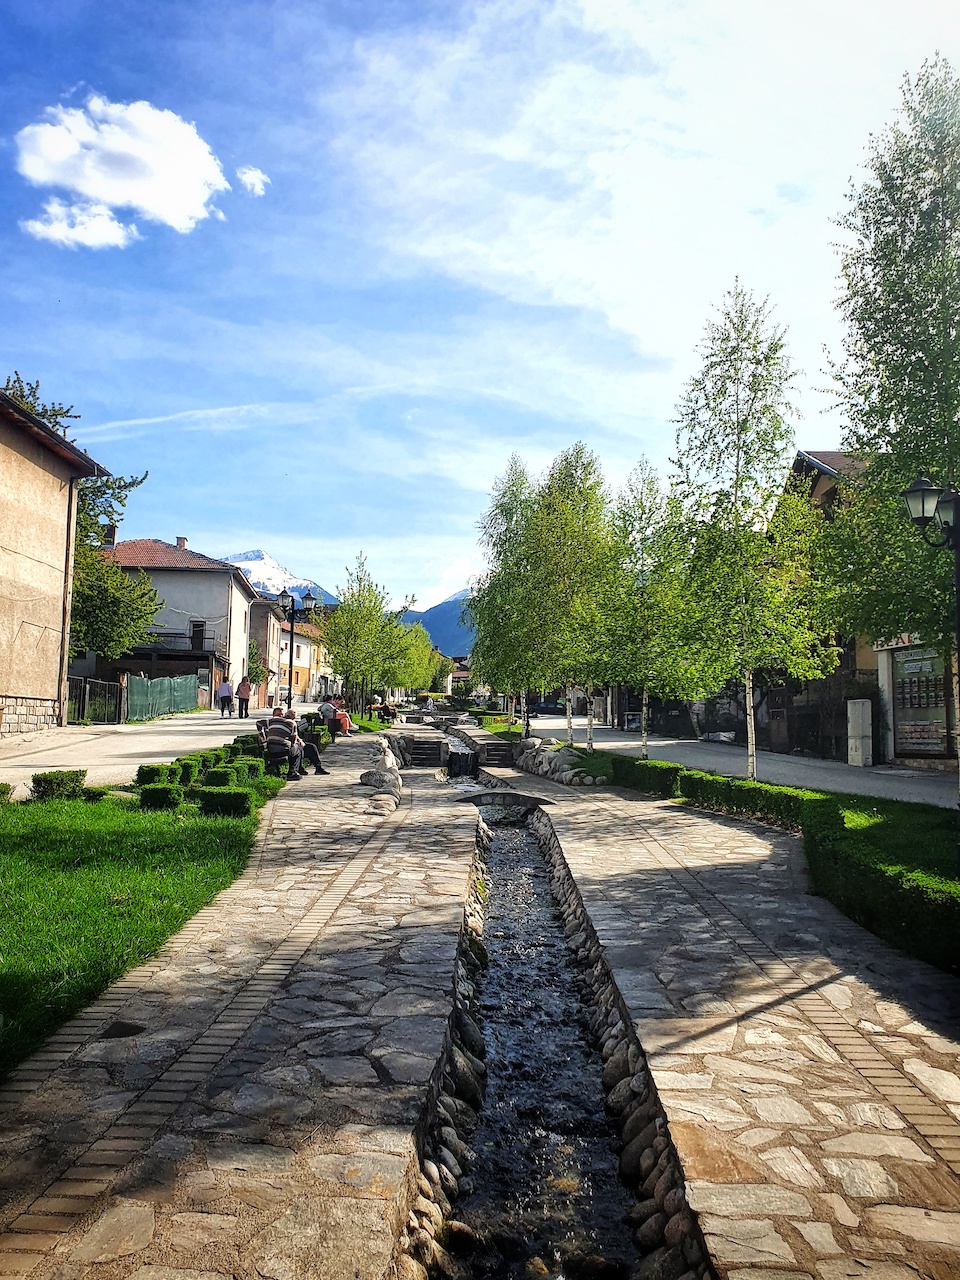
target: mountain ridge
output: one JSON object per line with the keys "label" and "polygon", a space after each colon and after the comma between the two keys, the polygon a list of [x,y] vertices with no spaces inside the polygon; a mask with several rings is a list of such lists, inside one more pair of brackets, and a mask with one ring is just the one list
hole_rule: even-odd
{"label": "mountain ridge", "polygon": [[296,597],[299,607],[302,596],[310,591],[321,604],[337,604],[337,597],[312,580],[297,577],[272,557],[260,549],[225,555],[223,561],[237,565],[256,589],[269,598],[277,598],[283,589],[287,589]]}

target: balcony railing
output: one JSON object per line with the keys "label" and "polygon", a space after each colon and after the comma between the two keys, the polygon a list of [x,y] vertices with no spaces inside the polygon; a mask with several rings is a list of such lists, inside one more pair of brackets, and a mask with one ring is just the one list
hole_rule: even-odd
{"label": "balcony railing", "polygon": [[150,633],[144,642],[135,648],[140,649],[148,649],[158,652],[202,653],[211,654],[222,659],[227,658],[227,647],[224,638],[218,633],[207,630],[192,629],[184,631],[175,631],[165,629]]}

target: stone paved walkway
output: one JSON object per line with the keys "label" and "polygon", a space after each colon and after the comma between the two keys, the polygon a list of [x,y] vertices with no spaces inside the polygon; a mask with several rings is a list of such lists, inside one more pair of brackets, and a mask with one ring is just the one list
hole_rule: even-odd
{"label": "stone paved walkway", "polygon": [[960,1271],[960,982],[898,953],[806,891],[805,865],[798,837],[639,796],[626,790],[575,791],[511,769],[488,769],[489,776],[553,801],[537,820],[552,824],[645,1048],[686,1175],[689,1203],[696,1209],[718,1272],[731,1280],[958,1280]]}
{"label": "stone paved walkway", "polygon": [[388,1265],[418,1177],[414,1133],[447,1040],[460,931],[474,850],[475,816],[426,770],[406,773],[403,801],[394,813],[355,784],[373,756],[369,740],[352,737],[324,755],[334,774],[288,785],[273,804],[247,872],[173,938],[156,959],[129,973],[52,1038],[0,1090],[0,1275],[29,1275],[40,1280],[240,1280],[297,1280],[380,1277]]}

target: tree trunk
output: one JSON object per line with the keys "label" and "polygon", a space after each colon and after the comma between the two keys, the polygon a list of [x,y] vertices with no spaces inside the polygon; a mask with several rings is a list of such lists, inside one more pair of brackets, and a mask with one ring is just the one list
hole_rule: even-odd
{"label": "tree trunk", "polygon": [[648,687],[644,684],[642,696],[641,719],[641,737],[640,760],[648,760],[648,730],[649,708],[649,692]]}
{"label": "tree trunk", "polygon": [[593,684],[587,686],[587,716],[586,739],[586,745],[588,752],[594,752],[593,733]]}
{"label": "tree trunk", "polygon": [[522,735],[525,739],[530,737],[530,723],[528,699],[526,689],[522,689],[520,694],[521,706]]}
{"label": "tree trunk", "polygon": [[753,672],[751,668],[744,673],[746,712],[747,738],[747,776],[749,780],[757,781],[757,773],[755,719],[753,691]]}
{"label": "tree trunk", "polygon": [[572,689],[569,684],[565,686],[565,700],[567,731],[567,745],[572,746],[573,742],[572,703]]}

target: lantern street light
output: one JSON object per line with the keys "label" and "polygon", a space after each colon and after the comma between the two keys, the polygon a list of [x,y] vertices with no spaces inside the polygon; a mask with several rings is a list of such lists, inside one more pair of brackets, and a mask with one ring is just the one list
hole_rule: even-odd
{"label": "lantern street light", "polygon": [[[284,587],[278,597],[279,606],[288,614],[289,633],[287,709],[292,706],[293,698],[293,668],[294,646],[294,617],[296,606],[296,597]],[[303,609],[309,612],[315,608],[317,600],[309,590],[301,596],[301,604]]]}
{"label": "lantern street light", "polygon": [[[944,487],[938,486],[923,475],[919,475],[901,495],[910,519],[926,542],[933,547],[947,547],[952,551],[954,560],[954,650],[960,643],[960,541],[957,534],[957,520],[960,515],[960,493],[951,483]],[[960,877],[960,807],[958,807],[957,822],[956,872]],[[960,725],[954,725],[954,733],[960,771]],[[953,673],[954,679],[960,679],[960,670]]]}

